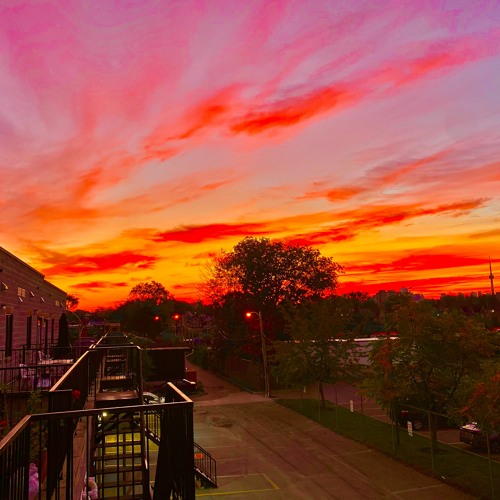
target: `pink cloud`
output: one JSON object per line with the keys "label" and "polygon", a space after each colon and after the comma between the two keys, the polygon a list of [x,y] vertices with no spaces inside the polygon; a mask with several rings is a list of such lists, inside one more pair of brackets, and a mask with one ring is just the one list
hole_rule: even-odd
{"label": "pink cloud", "polygon": [[310,95],[290,98],[272,105],[259,111],[252,111],[240,119],[235,121],[231,126],[231,130],[236,133],[258,134],[273,128],[280,128],[293,126],[310,119],[317,115],[338,107],[354,97],[344,90],[334,89],[323,89],[314,92]]}

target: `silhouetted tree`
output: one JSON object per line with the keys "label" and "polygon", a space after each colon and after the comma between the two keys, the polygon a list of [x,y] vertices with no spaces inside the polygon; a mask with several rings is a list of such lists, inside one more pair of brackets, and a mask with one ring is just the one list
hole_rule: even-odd
{"label": "silhouetted tree", "polygon": [[133,300],[144,301],[153,301],[157,305],[168,300],[173,300],[174,298],[172,294],[168,291],[167,291],[163,285],[154,281],[150,281],[152,282],[140,283],[134,286],[129,293],[128,298],[129,301],[135,301]]}
{"label": "silhouetted tree", "polygon": [[79,298],[74,295],[70,294],[67,294],[66,299],[66,307],[69,309],[73,309],[79,306]]}
{"label": "silhouetted tree", "polygon": [[297,304],[304,300],[323,297],[334,292],[337,285],[337,279],[342,267],[329,258],[322,256],[319,251],[306,246],[291,245],[281,241],[272,241],[266,238],[247,237],[235,246],[232,252],[224,252],[213,258],[208,274],[203,286],[206,296],[212,301],[218,301],[229,292],[239,292],[252,298],[253,302],[263,307],[271,305],[275,307],[285,300]]}
{"label": "silhouetted tree", "polygon": [[[207,270],[201,289],[206,299],[214,305],[214,316],[219,311],[223,310],[228,299],[232,300],[236,297],[243,297],[245,306],[255,311],[261,311],[266,325],[266,329],[273,338],[282,330],[283,322],[277,308],[284,300],[296,305],[306,300],[313,300],[333,294],[336,288],[338,275],[343,269],[330,258],[322,256],[319,251],[306,246],[291,245],[281,241],[272,241],[266,238],[247,237],[236,245],[231,252],[222,251],[220,255],[214,257]],[[245,329],[242,316],[241,328]]]}

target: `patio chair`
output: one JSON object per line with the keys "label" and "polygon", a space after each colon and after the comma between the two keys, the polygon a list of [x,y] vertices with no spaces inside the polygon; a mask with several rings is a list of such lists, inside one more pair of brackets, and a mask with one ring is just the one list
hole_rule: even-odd
{"label": "patio chair", "polygon": [[35,377],[36,373],[35,369],[30,368],[26,365],[24,364],[20,364],[20,374],[21,386],[28,387],[31,389],[35,388],[34,387]]}
{"label": "patio chair", "polygon": [[39,361],[44,361],[49,360],[51,359],[49,354],[44,354],[43,351],[38,351]]}

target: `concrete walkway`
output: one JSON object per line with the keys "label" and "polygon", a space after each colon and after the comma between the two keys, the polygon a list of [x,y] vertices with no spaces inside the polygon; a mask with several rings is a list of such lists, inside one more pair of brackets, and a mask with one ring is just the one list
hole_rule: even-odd
{"label": "concrete walkway", "polygon": [[203,385],[207,394],[193,397],[195,441],[216,458],[219,489],[197,490],[197,497],[213,498],[220,497],[235,499],[362,499],[392,498],[407,499],[462,499],[473,498],[446,484],[418,472],[372,449],[343,437],[261,395],[248,393],[196,366],[190,365],[198,373],[198,379]]}

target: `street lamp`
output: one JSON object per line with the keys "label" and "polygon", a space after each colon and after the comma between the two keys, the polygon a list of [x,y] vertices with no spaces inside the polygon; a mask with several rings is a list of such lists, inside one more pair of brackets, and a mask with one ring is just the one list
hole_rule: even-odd
{"label": "street lamp", "polygon": [[63,309],[63,311],[65,314],[70,313],[78,320],[80,326],[79,339],[84,328],[83,322],[82,321],[78,315],[72,311],[68,309]]}
{"label": "street lamp", "polygon": [[251,311],[246,313],[247,319],[254,315],[258,316],[260,329],[261,343],[262,354],[263,362],[264,380],[265,386],[265,397],[268,398],[270,397],[270,392],[269,379],[267,359],[267,351],[266,347],[264,330],[263,325],[262,315],[261,311],[255,312],[256,311]]}

